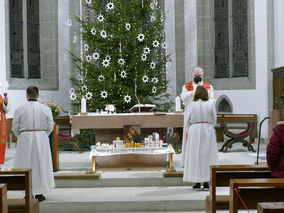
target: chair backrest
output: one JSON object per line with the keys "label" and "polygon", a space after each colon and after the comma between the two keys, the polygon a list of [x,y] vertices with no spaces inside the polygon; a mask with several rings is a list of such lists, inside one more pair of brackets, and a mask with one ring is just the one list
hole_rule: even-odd
{"label": "chair backrest", "polygon": [[0,213],[8,213],[8,209],[7,196],[7,186],[4,182],[3,184],[0,184],[0,197],[1,195],[0,202]]}
{"label": "chair backrest", "polygon": [[32,207],[32,173],[31,169],[1,169],[0,172],[0,183],[6,183],[7,185],[7,189],[10,190],[21,190],[25,191],[25,212],[28,213]]}

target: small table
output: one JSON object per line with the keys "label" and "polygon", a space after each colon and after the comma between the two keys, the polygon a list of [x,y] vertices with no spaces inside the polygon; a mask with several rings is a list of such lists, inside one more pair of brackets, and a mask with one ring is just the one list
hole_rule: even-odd
{"label": "small table", "polygon": [[90,158],[92,158],[92,173],[95,173],[96,169],[96,157],[108,156],[121,155],[119,156],[126,155],[169,155],[169,167],[168,172],[173,171],[174,171],[173,164],[173,154],[175,154],[174,148],[170,146],[168,147],[157,147],[137,148],[113,148],[101,149],[94,147],[92,147],[92,149],[90,153]]}

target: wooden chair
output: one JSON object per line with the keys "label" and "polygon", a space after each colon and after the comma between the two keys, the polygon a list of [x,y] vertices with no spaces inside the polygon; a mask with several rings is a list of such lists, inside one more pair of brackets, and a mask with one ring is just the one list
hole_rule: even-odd
{"label": "wooden chair", "polygon": [[4,184],[0,184],[0,197],[1,195],[0,202],[0,213],[8,213],[8,209],[7,196],[7,186],[4,182]]}
{"label": "wooden chair", "polygon": [[25,193],[25,197],[22,199],[8,199],[8,207],[9,213],[11,212],[20,213],[18,212],[33,213],[39,213],[39,205],[38,200],[32,198],[32,176],[31,169],[8,169],[6,170],[0,170],[0,182],[2,183],[6,183],[7,185],[7,189],[10,190],[23,190]]}
{"label": "wooden chair", "polygon": [[[263,178],[258,179],[230,179],[230,200],[229,204],[230,208],[230,213],[237,213],[239,208],[240,210],[245,205],[249,209],[257,209],[257,202],[275,202],[284,201],[284,178]],[[241,202],[240,198],[242,199]]]}
{"label": "wooden chair", "polygon": [[257,212],[260,213],[283,213],[284,211],[284,202],[262,202],[257,204]]}
{"label": "wooden chair", "polygon": [[211,166],[210,194],[206,198],[206,212],[216,213],[216,210],[220,210],[229,209],[229,201],[230,195],[217,195],[216,192],[217,187],[230,187],[230,179],[236,178],[240,179],[245,178],[270,178],[271,174],[269,168],[265,165],[217,165],[215,166]]}

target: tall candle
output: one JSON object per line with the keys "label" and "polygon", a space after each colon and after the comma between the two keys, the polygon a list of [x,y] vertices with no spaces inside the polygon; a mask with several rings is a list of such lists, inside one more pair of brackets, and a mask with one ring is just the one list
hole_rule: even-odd
{"label": "tall candle", "polygon": [[82,113],[86,113],[87,112],[86,107],[86,99],[83,97],[82,96],[81,103],[81,111]]}
{"label": "tall candle", "polygon": [[175,100],[175,103],[176,111],[181,111],[181,101],[179,96],[177,96]]}

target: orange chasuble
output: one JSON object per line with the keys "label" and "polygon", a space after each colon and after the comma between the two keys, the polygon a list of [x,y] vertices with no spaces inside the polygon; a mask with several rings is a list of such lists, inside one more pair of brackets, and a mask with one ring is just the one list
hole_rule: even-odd
{"label": "orange chasuble", "polygon": [[4,100],[2,96],[0,94],[0,109],[1,115],[0,132],[0,164],[4,164],[5,156],[6,145],[7,137],[7,126],[6,113],[3,108]]}

